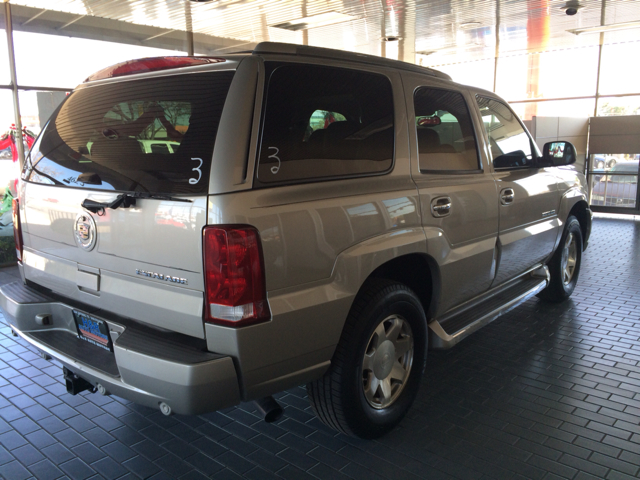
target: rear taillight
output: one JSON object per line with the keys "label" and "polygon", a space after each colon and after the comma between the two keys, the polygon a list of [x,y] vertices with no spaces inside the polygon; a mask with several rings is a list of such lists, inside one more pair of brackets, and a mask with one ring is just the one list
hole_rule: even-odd
{"label": "rear taillight", "polygon": [[23,245],[21,227],[19,211],[19,204],[18,199],[14,198],[12,201],[13,225],[14,227],[14,237],[16,252],[17,257],[18,261],[22,261]]}
{"label": "rear taillight", "polygon": [[204,228],[205,303],[205,321],[228,326],[242,326],[269,320],[270,312],[266,298],[263,262],[259,233],[253,228],[245,226],[217,226]]}

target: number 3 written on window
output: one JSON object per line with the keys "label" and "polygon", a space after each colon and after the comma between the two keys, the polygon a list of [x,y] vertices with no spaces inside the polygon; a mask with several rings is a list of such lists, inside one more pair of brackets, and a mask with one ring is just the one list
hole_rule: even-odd
{"label": "number 3 written on window", "polygon": [[198,166],[194,168],[192,168],[192,171],[197,171],[198,173],[198,178],[190,178],[189,181],[190,184],[197,184],[200,180],[202,176],[201,165],[202,167],[203,161],[201,158],[191,158],[191,160],[198,161],[200,162]]}
{"label": "number 3 written on window", "polygon": [[271,155],[267,157],[270,159],[274,159],[277,160],[278,164],[277,166],[274,166],[270,168],[271,173],[275,175],[279,172],[281,165],[281,161],[278,156],[279,150],[277,147],[268,147],[269,150],[273,149],[276,152]]}

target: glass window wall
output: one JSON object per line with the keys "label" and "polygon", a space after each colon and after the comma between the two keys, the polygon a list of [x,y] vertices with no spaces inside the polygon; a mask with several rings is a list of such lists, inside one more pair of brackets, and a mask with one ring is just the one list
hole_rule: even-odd
{"label": "glass window wall", "polygon": [[0,89],[0,105],[2,105],[2,108],[0,108],[0,135],[4,133],[15,121],[14,116],[14,110],[13,99],[11,90],[5,89]]}
{"label": "glass window wall", "polygon": [[67,92],[51,91],[19,91],[19,97],[22,126],[37,135],[45,124],[51,115],[59,105],[67,97]]}
{"label": "glass window wall", "polygon": [[[615,97],[600,97],[598,103],[597,116],[610,116],[633,115],[640,115],[640,95],[635,96]],[[640,83],[638,88],[640,89]]]}
{"label": "glass window wall", "polygon": [[637,60],[640,56],[640,42],[623,43],[603,46],[601,66],[600,83],[600,95],[627,93],[640,93],[640,83],[638,79],[640,75],[640,71]]}
{"label": "glass window wall", "polygon": [[638,180],[640,154],[615,155],[605,154],[591,155],[591,163],[594,168],[589,174],[590,196],[590,205],[600,207],[613,207],[627,209],[638,209],[638,192],[637,188]]}
{"label": "glass window wall", "polygon": [[[52,87],[61,88],[72,88],[81,83],[91,74],[103,68],[123,61],[137,58],[170,55],[186,55],[186,53],[147,47],[68,37],[15,31],[14,36],[16,67],[18,74],[18,84],[22,86]],[[34,54],[37,50],[38,63],[33,61]]]}
{"label": "glass window wall", "polygon": [[[555,98],[589,96],[595,94],[597,78],[598,52],[598,47],[585,47],[525,55],[502,57],[498,60],[497,92],[508,100],[519,100],[545,98]],[[579,71],[579,82],[576,77]]]}
{"label": "glass window wall", "polygon": [[491,91],[493,91],[494,83],[494,79],[495,59],[490,59],[463,63],[459,63],[432,67],[437,70],[441,71],[451,76],[453,80],[459,83],[476,87]]}
{"label": "glass window wall", "polygon": [[0,109],[0,266],[15,263],[15,246],[13,236],[12,203],[13,196],[11,193],[12,187],[15,194],[15,180],[18,176],[19,170],[16,151],[13,142],[15,131],[12,132],[11,127],[14,121],[13,111],[13,102],[11,90],[0,89],[0,103],[4,108]]}
{"label": "glass window wall", "polygon": [[[6,31],[0,28],[0,85],[10,85],[10,71],[8,53],[7,44]],[[2,21],[4,26],[4,17],[0,17],[0,21]]]}
{"label": "glass window wall", "polygon": [[533,116],[556,117],[578,117],[585,118],[593,116],[595,105],[595,98],[585,98],[587,99],[542,101],[534,102],[523,102],[511,103],[512,107],[522,120],[531,120]]}

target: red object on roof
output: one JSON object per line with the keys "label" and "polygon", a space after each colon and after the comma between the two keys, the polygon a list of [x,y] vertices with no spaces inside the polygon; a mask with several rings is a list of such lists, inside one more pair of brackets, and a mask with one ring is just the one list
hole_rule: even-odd
{"label": "red object on roof", "polygon": [[153,57],[126,61],[103,69],[89,76],[85,81],[86,82],[134,74],[184,67],[220,63],[225,61],[224,59],[212,57],[169,56],[167,57]]}

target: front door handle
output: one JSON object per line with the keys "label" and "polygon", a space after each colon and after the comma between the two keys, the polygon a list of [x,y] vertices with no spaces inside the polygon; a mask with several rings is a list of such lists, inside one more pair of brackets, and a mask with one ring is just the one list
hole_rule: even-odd
{"label": "front door handle", "polygon": [[514,190],[511,188],[506,188],[500,191],[500,200],[502,205],[508,205],[512,203],[513,203],[515,195]]}
{"label": "front door handle", "polygon": [[433,216],[437,218],[444,217],[450,215],[451,211],[452,203],[450,197],[439,197],[432,200],[431,205],[431,211]]}

